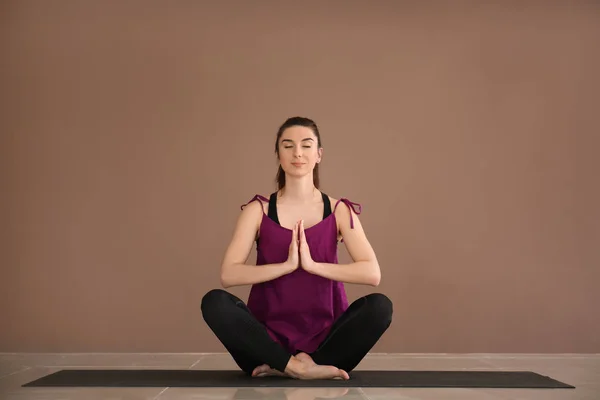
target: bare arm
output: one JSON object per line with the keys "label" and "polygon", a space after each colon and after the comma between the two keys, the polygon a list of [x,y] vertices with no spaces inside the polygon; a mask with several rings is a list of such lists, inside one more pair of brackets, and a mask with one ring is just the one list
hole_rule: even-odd
{"label": "bare arm", "polygon": [[221,285],[225,288],[236,286],[249,285],[269,281],[291,272],[296,269],[286,263],[276,264],[271,264],[258,266],[245,264],[249,255],[253,245],[263,212],[261,203],[256,201],[247,205],[242,211],[238,218],[232,239],[225,253],[221,268]]}
{"label": "bare arm", "polygon": [[[333,280],[348,283],[375,286],[379,285],[381,277],[380,267],[374,251],[366,236],[361,223],[356,213],[344,205],[340,204],[335,213],[344,242],[347,249],[354,262],[349,264],[342,264],[322,263],[316,262],[308,268],[311,273]],[[354,229],[350,224],[350,212],[354,223]]]}

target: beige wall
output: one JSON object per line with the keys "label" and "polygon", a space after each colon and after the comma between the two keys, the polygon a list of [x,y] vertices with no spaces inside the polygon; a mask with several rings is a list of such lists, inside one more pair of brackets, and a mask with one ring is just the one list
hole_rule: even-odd
{"label": "beige wall", "polygon": [[[18,1],[3,1],[0,26],[2,37],[1,200],[0,351],[119,351],[196,352],[225,351],[203,322],[198,305],[204,292],[219,285],[219,264],[241,206],[256,193],[271,194],[276,167],[273,151],[276,129],[290,115],[310,116],[320,124],[325,149],[322,170],[323,191],[335,197],[345,196],[364,205],[362,221],[382,265],[383,281],[379,288],[347,286],[351,300],[375,290],[388,294],[395,304],[394,322],[374,352],[600,352],[600,253],[599,131],[600,8],[596,2],[511,2],[505,6],[485,6],[478,2],[438,2],[444,6],[424,8],[405,2],[231,2],[166,2]],[[236,288],[231,291],[245,299],[249,288]]]}

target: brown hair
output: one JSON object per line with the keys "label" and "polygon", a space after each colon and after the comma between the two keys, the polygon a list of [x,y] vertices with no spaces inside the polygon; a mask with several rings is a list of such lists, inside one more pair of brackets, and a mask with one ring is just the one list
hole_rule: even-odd
{"label": "brown hair", "polygon": [[[294,126],[301,126],[311,128],[317,139],[317,147],[322,148],[320,134],[317,125],[313,120],[303,117],[293,117],[287,119],[280,127],[278,131],[275,146],[275,152],[278,157],[279,155],[279,140],[284,131],[288,128]],[[276,176],[276,182],[279,191],[285,186],[285,173],[280,164]],[[317,163],[313,170],[313,183],[318,190],[320,182],[319,177],[319,164]]]}

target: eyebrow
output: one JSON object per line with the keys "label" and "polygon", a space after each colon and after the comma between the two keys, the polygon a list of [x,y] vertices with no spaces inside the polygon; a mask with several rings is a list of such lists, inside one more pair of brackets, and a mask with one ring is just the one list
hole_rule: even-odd
{"label": "eyebrow", "polygon": [[[289,139],[284,139],[283,138],[282,143],[285,142],[292,142],[293,144],[293,140]],[[314,141],[313,138],[304,138],[306,139],[302,139],[302,141]]]}

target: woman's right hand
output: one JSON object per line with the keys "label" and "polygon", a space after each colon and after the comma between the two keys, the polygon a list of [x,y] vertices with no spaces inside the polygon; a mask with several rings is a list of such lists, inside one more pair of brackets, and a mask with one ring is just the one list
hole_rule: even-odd
{"label": "woman's right hand", "polygon": [[289,251],[288,258],[286,262],[286,265],[291,268],[291,273],[299,267],[299,233],[298,235],[299,225],[300,221],[297,221],[293,228],[292,239],[289,247]]}

